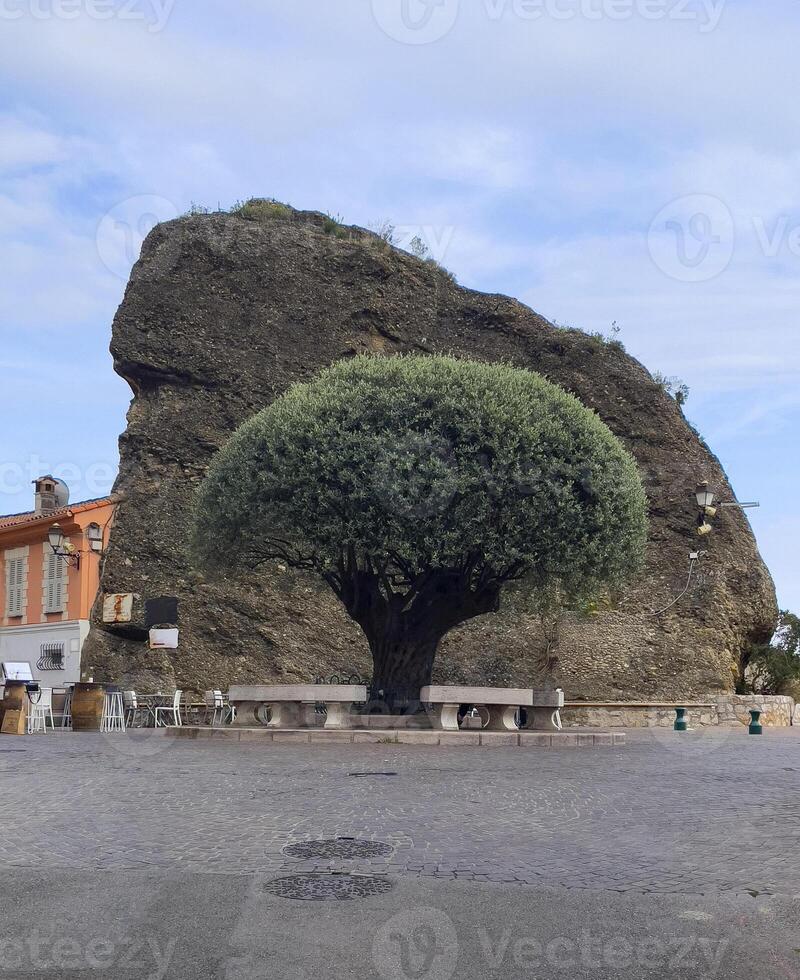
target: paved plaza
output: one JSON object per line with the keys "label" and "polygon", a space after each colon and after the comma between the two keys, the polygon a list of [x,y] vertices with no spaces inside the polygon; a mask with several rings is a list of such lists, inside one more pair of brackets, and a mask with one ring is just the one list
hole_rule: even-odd
{"label": "paved plaza", "polygon": [[150,730],[123,735],[55,735],[0,739],[3,975],[11,977],[373,977],[439,980],[455,977],[800,977],[800,738],[792,729],[754,738],[739,729],[677,735],[667,731],[629,732],[627,746],[583,750],[384,745],[299,745],[175,739]]}

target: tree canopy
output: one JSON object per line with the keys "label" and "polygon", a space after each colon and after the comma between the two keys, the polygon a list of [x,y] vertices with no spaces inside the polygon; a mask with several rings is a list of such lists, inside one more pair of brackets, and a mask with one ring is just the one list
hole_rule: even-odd
{"label": "tree canopy", "polygon": [[525,577],[534,589],[558,583],[566,592],[585,591],[601,583],[618,584],[637,571],[642,561],[647,530],[646,499],[634,460],[599,417],[573,396],[533,372],[501,364],[487,364],[441,356],[358,357],[332,365],[309,382],[296,385],[240,427],[215,458],[199,494],[194,542],[202,562],[251,567],[273,560],[315,572],[326,581],[366,632],[374,654],[400,622],[405,640],[425,634],[429,648],[453,625],[496,607],[502,583]]}
{"label": "tree canopy", "polygon": [[800,618],[787,610],[780,610],[778,626],[770,644],[760,644],[745,651],[742,675],[737,686],[737,693],[776,694],[796,694],[800,687]]}

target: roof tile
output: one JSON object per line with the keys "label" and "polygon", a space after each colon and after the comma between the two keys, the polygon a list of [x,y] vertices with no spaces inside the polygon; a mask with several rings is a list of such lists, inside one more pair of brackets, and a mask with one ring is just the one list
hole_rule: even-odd
{"label": "roof tile", "polygon": [[116,502],[118,498],[109,496],[79,502],[58,509],[46,515],[38,514],[32,511],[4,516],[0,516],[0,530],[16,527],[47,518],[55,521],[60,517],[64,517],[94,509]]}

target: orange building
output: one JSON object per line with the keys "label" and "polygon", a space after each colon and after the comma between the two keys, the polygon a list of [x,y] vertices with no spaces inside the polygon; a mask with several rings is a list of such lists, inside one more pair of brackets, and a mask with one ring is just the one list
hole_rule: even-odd
{"label": "orange building", "polygon": [[80,651],[89,629],[89,614],[99,588],[100,562],[107,543],[115,508],[114,498],[109,497],[69,504],[68,487],[61,481],[47,474],[35,481],[35,506],[30,512],[0,517],[0,662],[30,662],[34,677],[50,688],[80,680]]}

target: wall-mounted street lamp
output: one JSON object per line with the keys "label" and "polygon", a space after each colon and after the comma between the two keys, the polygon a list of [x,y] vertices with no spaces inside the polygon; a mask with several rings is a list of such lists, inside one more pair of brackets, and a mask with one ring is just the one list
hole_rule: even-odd
{"label": "wall-mounted street lamp", "polygon": [[[741,509],[751,508],[760,506],[759,502],[722,501],[715,504],[715,494],[709,487],[708,481],[698,482],[694,496],[698,507],[697,534],[701,536],[708,535],[713,529],[709,521],[715,517],[719,508],[728,507],[737,507]],[[689,591],[695,571],[701,560],[707,556],[708,552],[704,550],[693,551],[689,552],[689,564],[686,584],[682,591],[673,599],[661,608],[651,613],[652,616],[658,616],[670,609]],[[678,724],[682,719],[680,714],[675,724],[676,730],[684,730],[678,728]]]}
{"label": "wall-mounted street lamp", "polygon": [[702,509],[713,506],[714,493],[709,490],[708,481],[703,481],[697,485],[696,496],[698,506]]}
{"label": "wall-mounted street lamp", "polygon": [[72,543],[68,541],[60,525],[56,523],[48,530],[48,541],[53,553],[60,558],[68,565],[76,569],[80,567],[81,555],[92,553],[101,554],[103,549],[103,533],[101,527],[95,523],[89,524],[86,530],[86,534],[90,551],[79,551]]}
{"label": "wall-mounted street lamp", "polygon": [[695,496],[699,510],[697,532],[701,537],[708,534],[712,531],[712,526],[707,520],[716,516],[718,508],[735,507],[743,509],[760,507],[759,502],[723,501],[714,506],[715,495],[709,488],[708,481],[702,481],[697,485]]}

